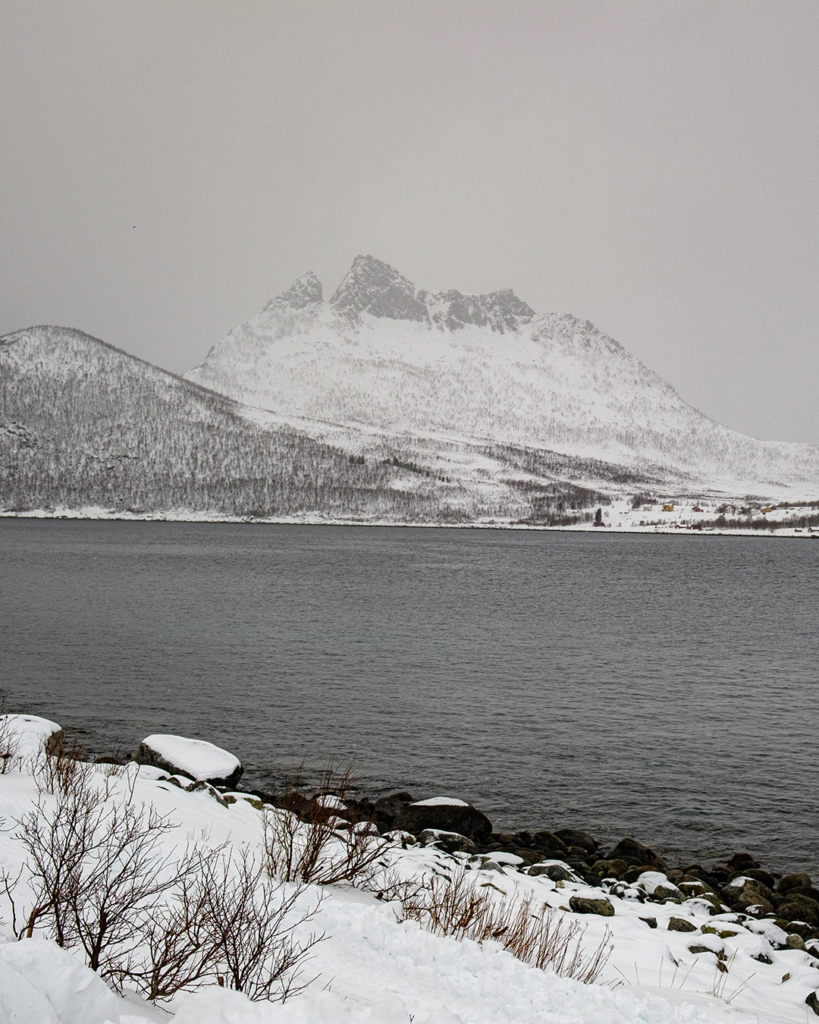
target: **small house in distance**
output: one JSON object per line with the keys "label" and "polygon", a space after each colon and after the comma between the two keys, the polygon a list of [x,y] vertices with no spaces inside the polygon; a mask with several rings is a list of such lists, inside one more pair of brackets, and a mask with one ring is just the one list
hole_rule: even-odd
{"label": "small house in distance", "polygon": [[663,511],[667,512],[671,512],[675,510],[675,507],[673,503],[668,503],[663,506]]}

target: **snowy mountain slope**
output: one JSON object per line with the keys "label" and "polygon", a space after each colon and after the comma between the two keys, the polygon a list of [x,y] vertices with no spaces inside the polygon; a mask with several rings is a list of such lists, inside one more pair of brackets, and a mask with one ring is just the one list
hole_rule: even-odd
{"label": "snowy mountain slope", "polygon": [[[284,516],[320,512],[337,515],[406,516],[404,493],[393,484],[400,471],[381,462],[353,463],[348,454],[285,425],[253,423],[233,401],[159,369],[78,331],[39,326],[0,339],[0,508],[19,509],[94,507],[139,513],[181,509],[228,515]],[[423,509],[423,495],[412,495],[416,508]]]}
{"label": "snowy mountain slope", "polygon": [[[521,451],[347,429],[333,424],[283,418],[249,407],[168,373],[78,331],[39,326],[0,339],[0,510],[24,513],[30,510],[72,510],[94,515],[225,516],[282,519],[443,523],[485,520],[551,522],[552,510],[604,500],[604,493],[576,486],[572,478],[618,480],[618,468],[541,454],[534,458]],[[301,297],[291,291],[287,305],[312,302],[317,282],[301,281]]]}
{"label": "snowy mountain slope", "polygon": [[691,488],[767,494],[819,494],[819,447],[760,441],[727,429],[686,404],[667,383],[588,322],[567,315],[537,314],[509,290],[474,297],[454,291],[433,294],[419,291],[393,268],[369,256],[359,256],[331,298],[324,302],[318,278],[308,273],[248,322],[230,332],[186,378],[245,403],[291,416],[402,435],[547,450],[582,459],[592,458],[656,476],[659,466],[667,480],[686,481]]}

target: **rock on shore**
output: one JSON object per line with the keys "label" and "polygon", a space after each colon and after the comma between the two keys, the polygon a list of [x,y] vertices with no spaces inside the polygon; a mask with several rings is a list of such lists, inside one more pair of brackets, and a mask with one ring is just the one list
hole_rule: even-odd
{"label": "rock on shore", "polygon": [[134,753],[133,759],[136,763],[151,765],[171,774],[179,774],[191,779],[229,788],[234,788],[243,773],[243,765],[233,754],[206,741],[171,735],[154,734],[145,738]]}

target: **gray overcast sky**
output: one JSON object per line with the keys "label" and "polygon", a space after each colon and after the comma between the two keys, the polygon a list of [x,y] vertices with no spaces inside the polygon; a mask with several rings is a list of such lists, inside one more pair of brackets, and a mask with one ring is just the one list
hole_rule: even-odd
{"label": "gray overcast sky", "polygon": [[299,0],[0,0],[0,334],[38,322],[75,326],[171,370],[184,371],[202,360],[210,346],[309,268],[319,274],[328,296],[359,251],[385,259],[421,287],[479,292],[510,286],[537,311],[566,311],[591,320],[664,376],[690,403],[732,427],[764,438],[819,442],[819,271],[819,4],[814,0]]}

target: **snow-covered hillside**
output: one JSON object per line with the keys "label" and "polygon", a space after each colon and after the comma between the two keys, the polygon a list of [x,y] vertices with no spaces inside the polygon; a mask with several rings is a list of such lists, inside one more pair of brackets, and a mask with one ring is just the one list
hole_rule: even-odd
{"label": "snow-covered hillside", "polygon": [[[408,514],[401,490],[392,486],[400,471],[381,462],[353,463],[347,454],[283,423],[256,423],[231,400],[168,373],[79,331],[55,327],[34,327],[0,339],[0,508],[10,511],[54,509],[140,514],[197,513],[213,516],[300,516],[311,514],[401,517]],[[421,508],[424,498],[413,495],[414,504]]]}
{"label": "snow-covered hillside", "polygon": [[369,256],[359,256],[329,301],[323,301],[321,284],[311,272],[266,305],[257,316],[228,334],[186,378],[245,403],[287,417],[301,417],[346,428],[348,445],[361,429],[422,440],[428,445],[458,443],[508,445],[622,466],[624,474],[648,474],[693,491],[714,490],[737,494],[819,496],[819,447],[759,441],[726,428],[687,405],[668,384],[589,322],[567,315],[537,314],[510,290],[475,296],[453,291],[434,294],[419,291],[393,268]]}

